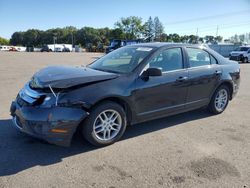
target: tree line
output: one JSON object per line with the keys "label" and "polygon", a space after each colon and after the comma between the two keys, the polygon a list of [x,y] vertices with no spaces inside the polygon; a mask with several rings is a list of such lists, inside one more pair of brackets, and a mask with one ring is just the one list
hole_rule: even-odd
{"label": "tree line", "polygon": [[3,45],[8,45],[9,44],[9,40],[4,38],[0,37],[0,44]]}
{"label": "tree line", "polygon": [[131,17],[122,18],[114,24],[114,28],[111,29],[107,27],[106,28],[102,28],[84,27],[78,30],[76,27],[70,26],[62,28],[48,29],[49,30],[30,29],[26,31],[19,31],[13,33],[10,40],[3,40],[0,37],[0,44],[8,44],[15,45],[30,46],[41,47],[46,44],[53,44],[54,42],[59,43],[64,43],[78,45],[85,47],[90,43],[96,46],[100,44],[107,45],[111,39],[120,39],[124,40],[135,39],[142,39],[147,42],[181,42],[190,43],[222,41],[222,36],[213,37],[215,36],[207,36],[203,38],[195,35],[187,35],[181,36],[175,33],[173,34],[168,34],[164,33],[164,28],[162,23],[158,17],[153,18],[150,16],[147,21],[143,24],[142,18],[135,16],[129,16]]}

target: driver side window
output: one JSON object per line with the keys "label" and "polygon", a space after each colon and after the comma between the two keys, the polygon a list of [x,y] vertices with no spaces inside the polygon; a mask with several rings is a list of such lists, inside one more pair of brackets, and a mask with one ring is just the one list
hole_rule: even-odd
{"label": "driver side window", "polygon": [[162,72],[171,71],[181,69],[183,68],[183,61],[181,48],[172,48],[170,49],[166,49],[155,55],[156,56],[152,58],[148,64],[147,67],[157,67],[162,69]]}

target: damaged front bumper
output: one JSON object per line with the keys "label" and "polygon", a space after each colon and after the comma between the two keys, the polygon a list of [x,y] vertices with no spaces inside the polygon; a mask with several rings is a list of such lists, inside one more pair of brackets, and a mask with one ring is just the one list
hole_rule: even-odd
{"label": "damaged front bumper", "polygon": [[16,128],[22,132],[26,133],[32,136],[45,140],[50,143],[63,146],[69,146],[71,142],[72,137],[81,121],[89,114],[87,112],[80,108],[63,107],[57,106],[52,107],[48,108],[36,106],[23,106],[14,101],[11,105],[10,112],[13,118],[13,123]]}

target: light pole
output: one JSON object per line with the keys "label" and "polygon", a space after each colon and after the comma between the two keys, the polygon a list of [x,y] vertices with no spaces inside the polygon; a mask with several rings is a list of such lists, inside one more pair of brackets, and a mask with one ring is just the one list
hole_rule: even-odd
{"label": "light pole", "polygon": [[73,45],[74,43],[73,32],[71,33],[72,41],[72,53],[73,51]]}
{"label": "light pole", "polygon": [[56,36],[53,37],[54,43],[54,53],[55,51],[55,45],[57,38]]}

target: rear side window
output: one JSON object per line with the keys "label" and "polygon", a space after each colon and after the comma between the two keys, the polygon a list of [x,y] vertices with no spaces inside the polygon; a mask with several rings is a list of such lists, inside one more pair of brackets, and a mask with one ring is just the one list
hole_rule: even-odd
{"label": "rear side window", "polygon": [[[187,52],[189,60],[190,67],[195,67],[208,65],[212,64],[216,64],[217,63],[216,59],[212,57],[209,53],[201,49],[191,48],[187,48]],[[211,56],[211,60],[210,58]]]}
{"label": "rear side window", "polygon": [[166,49],[162,51],[153,57],[151,61],[148,63],[149,67],[157,67],[161,68],[163,72],[176,70],[181,69],[183,68],[182,53],[182,52],[181,48],[173,48],[169,49]]}

